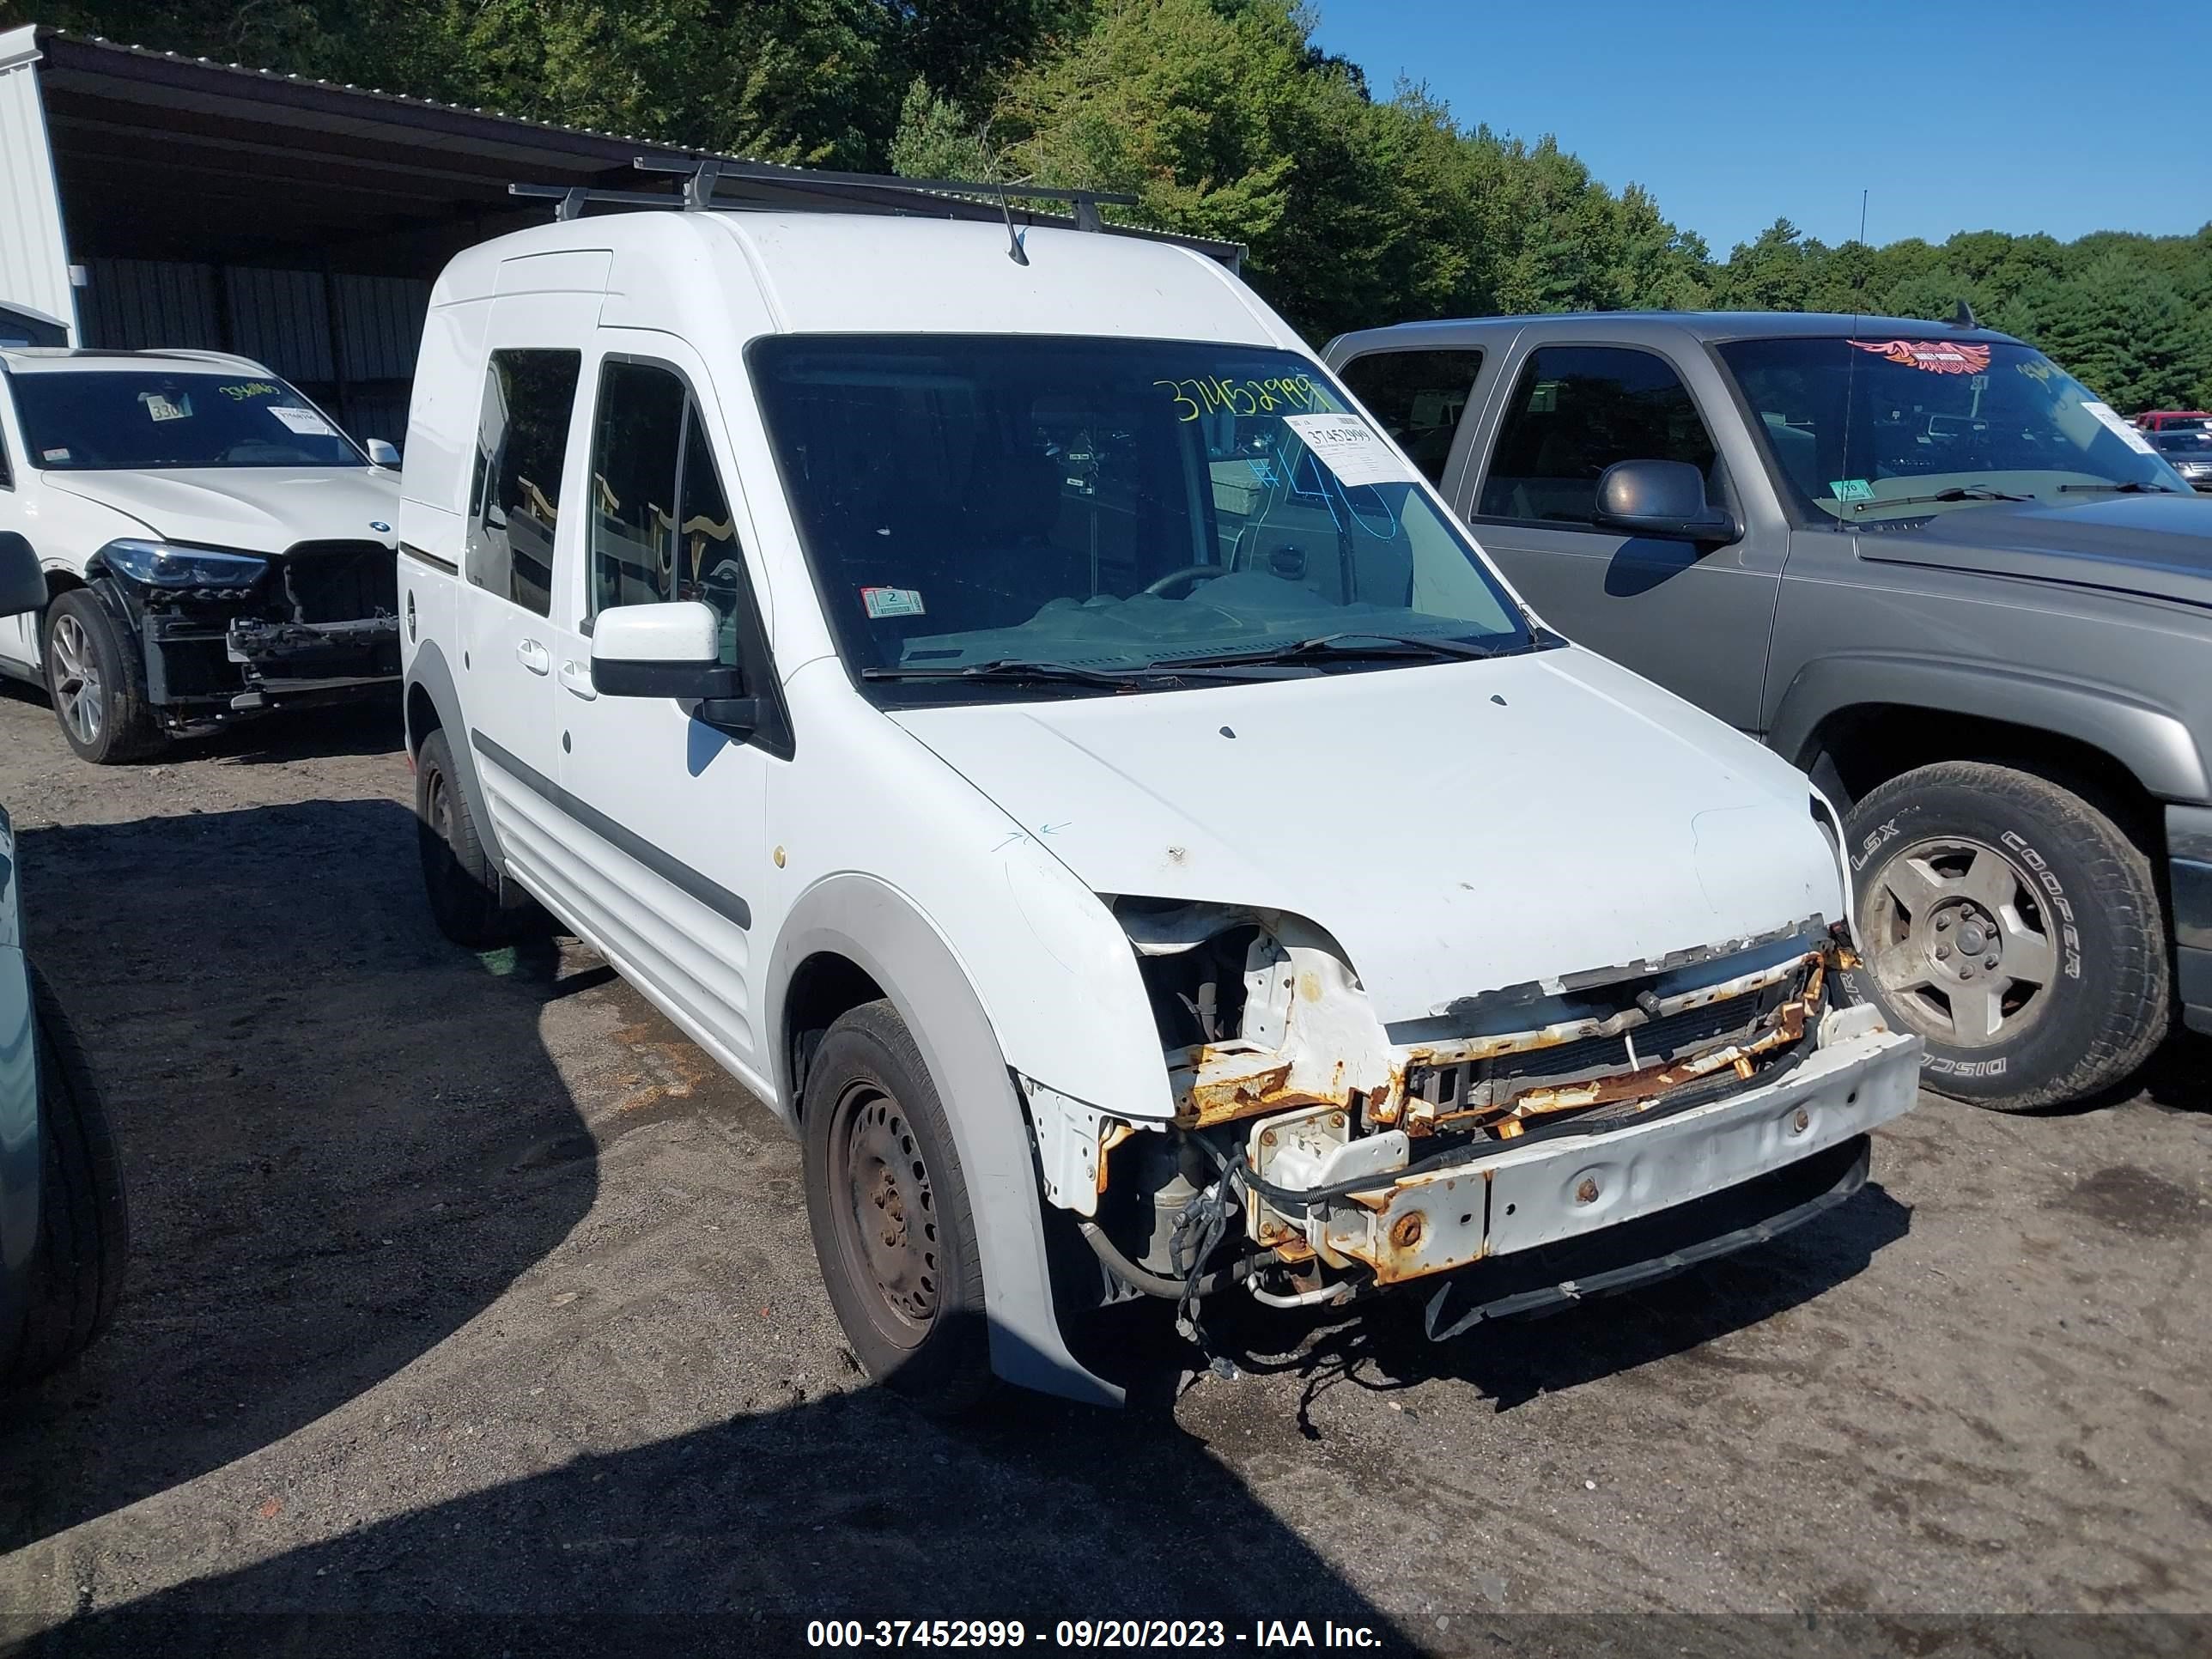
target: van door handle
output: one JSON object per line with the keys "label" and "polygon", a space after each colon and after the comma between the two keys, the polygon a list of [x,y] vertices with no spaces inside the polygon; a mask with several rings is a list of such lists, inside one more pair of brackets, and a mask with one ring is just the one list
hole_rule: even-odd
{"label": "van door handle", "polygon": [[560,665],[558,678],[562,685],[573,695],[585,701],[595,700],[598,694],[592,681],[589,664],[564,659]]}
{"label": "van door handle", "polygon": [[550,652],[543,642],[526,638],[520,641],[515,648],[518,659],[532,672],[542,676],[549,672],[551,665]]}

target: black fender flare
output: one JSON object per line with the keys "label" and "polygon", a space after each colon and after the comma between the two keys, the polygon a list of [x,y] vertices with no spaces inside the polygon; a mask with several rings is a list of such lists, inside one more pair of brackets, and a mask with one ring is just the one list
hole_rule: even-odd
{"label": "black fender flare", "polygon": [[2185,723],[2176,715],[2106,688],[1995,665],[1887,653],[1865,653],[1819,657],[1801,668],[1781,696],[1769,726],[1769,745],[1802,769],[1815,760],[1815,734],[1832,714],[1853,707],[1882,706],[1929,708],[2049,731],[2094,748],[2119,763],[2155,799],[2195,800],[2212,798],[2206,763]]}

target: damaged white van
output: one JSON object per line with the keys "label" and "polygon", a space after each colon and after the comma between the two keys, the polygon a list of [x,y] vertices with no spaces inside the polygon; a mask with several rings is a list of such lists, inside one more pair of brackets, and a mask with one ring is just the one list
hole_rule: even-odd
{"label": "damaged white van", "polygon": [[804,1141],[808,1207],[824,1279],[856,1354],[875,1376],[937,1407],[971,1400],[991,1376],[1091,1401],[1119,1395],[1079,1358],[1086,1310],[1121,1297],[1172,1297],[1198,1328],[1216,1297],[1334,1304],[1403,1285],[1425,1298],[1431,1334],[1651,1278],[1786,1229],[1858,1190],[1875,1127],[1912,1103],[1919,1050],[1839,986],[1850,907],[1832,813],[1787,763],[1675,698],[1547,630],[1499,578],[1427,485],[1280,319],[1223,266],[1186,247],[1108,234],[903,216],[706,210],[576,216],[464,252],[436,284],[415,390],[398,556],[408,718],[431,907],[450,936],[481,947],[541,903],[775,1109]]}

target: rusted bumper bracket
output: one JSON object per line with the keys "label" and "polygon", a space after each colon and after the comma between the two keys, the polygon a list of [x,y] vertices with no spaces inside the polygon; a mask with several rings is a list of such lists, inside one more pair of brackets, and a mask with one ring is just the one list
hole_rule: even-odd
{"label": "rusted bumper bracket", "polygon": [[1917,1038],[1887,1031],[1871,1009],[1835,1011],[1825,1018],[1815,1051],[1784,1075],[1689,1110],[1582,1135],[1518,1140],[1331,1202],[1306,1221],[1309,1243],[1330,1265],[1364,1264],[1385,1286],[1620,1226],[1738,1187],[1869,1132],[1911,1107],[1916,1096],[1921,1045]]}
{"label": "rusted bumper bracket", "polygon": [[1871,1141],[1863,1134],[1757,1180],[1613,1229],[1473,1267],[1445,1277],[1426,1303],[1424,1328],[1433,1340],[1445,1341],[1487,1320],[1540,1315],[1583,1301],[1656,1282],[1693,1267],[1779,1237],[1847,1201],[1863,1189],[1870,1169]]}

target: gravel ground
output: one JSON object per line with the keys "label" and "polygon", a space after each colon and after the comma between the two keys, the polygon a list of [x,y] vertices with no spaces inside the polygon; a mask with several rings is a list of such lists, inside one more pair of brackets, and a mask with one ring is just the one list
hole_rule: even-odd
{"label": "gravel ground", "polygon": [[1353,1322],[1255,1325],[1244,1375],[1193,1378],[1157,1322],[1134,1322],[1129,1347],[1152,1385],[1119,1415],[1020,1397],[953,1428],[920,1421],[856,1375],[812,1266],[794,1148],[768,1114],[589,953],[564,940],[478,957],[442,943],[420,902],[405,757],[382,713],[251,727],[140,767],[95,771],[70,759],[41,702],[0,690],[0,793],[19,830],[33,948],[82,1025],[123,1136],[137,1243],[117,1324],[82,1363],[9,1407],[0,1441],[0,1639],[64,1652],[690,1650],[790,1651],[821,1617],[1223,1620],[1229,1649],[1334,1621],[1403,1651],[2204,1651],[2212,1608],[2212,1404],[2204,1302],[2212,1173],[2212,1044],[2178,1040],[2134,1098],[2075,1115],[2013,1120],[1929,1099],[1879,1137],[1874,1185],[1810,1229],[1646,1292],[1433,1348],[1404,1306]]}

